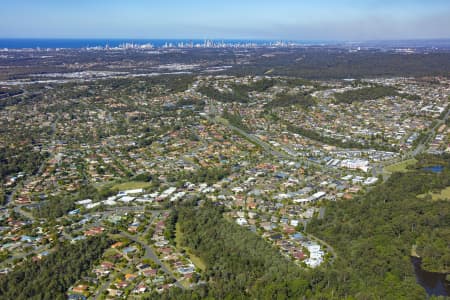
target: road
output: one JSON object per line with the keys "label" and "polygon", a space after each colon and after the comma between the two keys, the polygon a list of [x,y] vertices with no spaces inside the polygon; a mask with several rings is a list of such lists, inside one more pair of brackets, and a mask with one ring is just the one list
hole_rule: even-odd
{"label": "road", "polygon": [[[161,267],[161,269],[173,279],[177,280],[171,270],[168,269],[158,257],[150,246],[142,241],[136,236],[130,234],[124,231],[120,231],[120,235],[133,241],[141,245],[145,251],[144,257],[152,260]],[[135,212],[141,210],[143,208],[134,207],[121,207],[98,213],[98,214],[109,215],[115,212],[121,211],[121,213],[131,211]],[[149,224],[144,232],[148,232],[151,223],[155,217],[164,211],[155,210],[151,211],[152,217],[149,222]],[[176,280],[175,285],[178,287],[184,289],[184,287]],[[98,221],[93,224],[93,226],[99,226],[101,222]]]}
{"label": "road", "polygon": [[272,148],[272,146],[265,142],[261,140],[257,137],[252,134],[250,134],[239,128],[231,124],[227,121],[224,119],[219,117],[215,117],[215,118],[211,120],[226,126],[232,130],[243,136],[247,139],[261,147],[263,150],[275,157],[286,160],[294,160],[298,159],[285,153],[283,153]]}
{"label": "road", "polygon": [[253,134],[248,133],[245,131],[231,124],[226,120],[220,117],[216,117],[212,118],[208,118],[211,122],[219,123],[238,133],[238,134],[242,136],[253,143],[259,146],[267,153],[278,159],[282,160],[297,161],[308,167],[313,166],[317,167],[322,169],[325,168],[329,171],[336,173],[339,173],[339,170],[325,166],[316,162],[309,160],[301,159],[297,157],[284,152],[279,151],[269,144],[263,141],[259,138]]}
{"label": "road", "polygon": [[[13,200],[14,196],[20,188],[28,182],[33,178],[40,174],[42,174],[46,165],[47,161],[51,159],[54,155],[52,152],[52,156],[51,156],[45,160],[43,160],[37,171],[34,175],[27,178],[22,182],[17,184],[16,185],[11,192],[7,195],[6,202],[5,206],[13,204],[10,202]],[[59,120],[59,115],[53,122],[51,125],[51,131],[50,138],[51,140],[55,136],[56,130],[56,124],[57,124]]]}
{"label": "road", "polygon": [[[164,272],[174,279],[176,280],[177,279],[176,278],[172,272],[162,263],[158,257],[154,252],[152,248],[145,243],[140,240],[136,237],[126,232],[122,231],[121,230],[120,234],[125,237],[135,242],[140,244],[145,250],[145,254],[144,257],[152,260],[158,264]],[[177,280],[175,283],[175,285],[183,290],[184,288]]]}
{"label": "road", "polygon": [[[337,258],[337,254],[333,247],[329,244],[323,240],[312,234],[304,232],[306,236],[307,237],[311,240],[314,240],[327,247],[327,251],[332,254],[332,258],[330,262],[331,264]],[[325,216],[326,207],[322,206],[319,209],[318,217],[319,219],[323,219]],[[304,230],[306,230],[309,222],[309,220],[306,220],[304,223]]]}
{"label": "road", "polygon": [[437,121],[434,127],[430,129],[428,134],[427,137],[422,141],[424,142],[419,143],[413,151],[412,150],[410,154],[413,158],[414,157],[421,153],[426,149],[428,144],[432,141],[433,137],[436,135],[436,131],[437,131],[439,127],[446,123],[450,115],[450,109],[449,109],[442,119],[437,120]]}
{"label": "road", "polygon": [[31,213],[23,210],[22,207],[27,205],[17,205],[16,207],[15,205],[13,211],[21,215],[30,220],[34,221],[35,218],[34,217]]}
{"label": "road", "polygon": [[[282,159],[293,160],[297,160],[297,159],[284,153],[282,153],[274,149],[266,143],[262,141],[258,138],[251,134],[249,134],[242,130],[230,124],[227,124],[228,127],[236,131],[240,134],[244,136],[248,139],[262,147],[265,151],[271,154],[275,157]],[[331,263],[337,258],[337,254],[333,247],[326,242],[315,236],[311,234],[307,234],[308,238],[315,240],[320,243],[326,247],[328,252],[332,254],[333,258],[330,262]],[[321,207],[319,211],[319,218],[323,218],[325,214],[325,208]],[[322,167],[322,165],[316,164]]]}
{"label": "road", "polygon": [[99,298],[107,288],[111,285],[112,279],[108,279],[96,292],[95,296],[94,297],[95,300],[99,299]]}
{"label": "road", "polygon": [[384,168],[390,165],[398,164],[405,160],[413,158],[422,153],[427,149],[427,145],[431,142],[437,131],[439,127],[446,123],[450,116],[450,108],[442,119],[437,120],[436,124],[431,128],[429,129],[427,134],[425,138],[413,149],[406,153],[402,158],[391,161],[387,164],[380,163],[372,168],[372,174],[375,178],[379,175],[383,175],[383,180],[386,181],[391,175],[387,172],[383,172]]}
{"label": "road", "polygon": [[108,153],[108,154],[113,160],[116,165],[120,170],[123,174],[124,176],[128,173],[133,176],[137,175],[135,173],[122,163],[122,161],[118,158],[116,154],[107,147],[103,147],[103,150]]}
{"label": "road", "polygon": [[307,233],[306,234],[306,235],[309,239],[314,240],[318,242],[328,248],[326,250],[333,256],[330,262],[331,264],[337,258],[337,254],[334,248],[329,244],[323,240],[319,238],[314,235]]}
{"label": "road", "polygon": [[[37,254],[42,252],[46,250],[49,250],[48,245],[43,245],[39,247],[38,247],[31,251],[26,253],[22,253],[18,255],[14,255],[1,263],[3,266],[7,264],[15,259],[21,259],[32,254]],[[19,214],[28,219],[33,221],[35,220],[34,216],[30,213],[23,210],[22,207],[26,205],[22,205],[20,206],[14,206],[13,210],[18,214]]]}
{"label": "road", "polygon": [[13,255],[5,260],[0,264],[1,267],[5,266],[10,263],[12,263],[14,259],[21,259],[31,255],[41,253],[44,251],[49,251],[48,245],[42,245],[29,252],[25,253],[22,253],[17,255]]}
{"label": "road", "polygon": [[318,219],[323,219],[325,216],[326,207],[325,206],[321,206],[319,209]]}

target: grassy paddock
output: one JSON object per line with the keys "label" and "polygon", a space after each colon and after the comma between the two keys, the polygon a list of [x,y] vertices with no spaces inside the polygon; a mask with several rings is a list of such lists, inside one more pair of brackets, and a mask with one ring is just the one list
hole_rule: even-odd
{"label": "grassy paddock", "polygon": [[422,194],[417,196],[419,198],[425,198],[427,194],[428,195],[431,195],[433,201],[441,200],[450,199],[450,187],[448,187],[438,192],[426,194]]}
{"label": "grassy paddock", "polygon": [[126,182],[113,185],[112,188],[112,189],[117,190],[121,190],[138,189],[142,188],[144,189],[150,186],[152,184],[149,182],[131,181],[130,182]]}
{"label": "grassy paddock", "polygon": [[396,164],[390,165],[385,168],[385,170],[391,173],[398,172],[408,172],[408,171],[407,167],[410,166],[414,165],[418,162],[417,161],[416,159],[409,159]]}

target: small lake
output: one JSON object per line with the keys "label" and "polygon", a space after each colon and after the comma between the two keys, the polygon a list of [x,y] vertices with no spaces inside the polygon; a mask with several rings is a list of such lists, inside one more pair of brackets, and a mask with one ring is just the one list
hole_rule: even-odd
{"label": "small lake", "polygon": [[446,274],[429,272],[422,269],[421,266],[421,262],[420,258],[411,257],[412,265],[413,263],[417,283],[421,285],[426,291],[429,296],[435,295],[436,296],[450,296],[450,284],[445,281]]}
{"label": "small lake", "polygon": [[431,172],[436,173],[441,173],[443,171],[444,167],[439,165],[434,166],[424,167],[422,170]]}

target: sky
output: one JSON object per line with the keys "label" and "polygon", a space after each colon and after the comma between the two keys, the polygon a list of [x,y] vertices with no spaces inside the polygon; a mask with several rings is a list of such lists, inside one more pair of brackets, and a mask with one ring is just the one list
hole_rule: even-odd
{"label": "sky", "polygon": [[0,0],[0,38],[133,38],[242,39],[305,40],[361,40],[418,39],[450,38],[450,0],[283,0],[229,0],[223,1],[205,0],[12,0]]}

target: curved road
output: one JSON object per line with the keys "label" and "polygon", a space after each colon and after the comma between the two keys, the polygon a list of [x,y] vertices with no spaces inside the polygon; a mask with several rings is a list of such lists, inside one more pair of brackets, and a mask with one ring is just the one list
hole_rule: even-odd
{"label": "curved road", "polygon": [[[16,184],[12,191],[6,196],[6,202],[5,206],[10,205],[12,205],[12,201],[15,195],[19,189],[35,177],[39,175],[40,174],[42,174],[48,161],[53,158],[54,154],[53,152],[52,155],[47,158],[47,159],[43,160],[41,164],[35,174],[31,176],[26,178],[25,180],[21,182]],[[51,129],[50,140],[51,138],[52,140],[55,135],[56,131],[56,125],[59,121],[60,117],[58,116],[53,122],[51,125]]]}
{"label": "curved road", "polygon": [[[154,252],[152,248],[145,243],[140,240],[136,237],[125,232],[121,231],[120,234],[125,237],[135,242],[140,244],[145,250],[145,258],[151,259],[159,265],[163,271],[174,279],[176,280],[177,279],[176,278],[172,272],[162,263],[158,257]],[[175,285],[183,290],[184,288],[177,280],[175,283]]]}
{"label": "curved road", "polygon": [[306,233],[306,235],[309,239],[314,240],[327,247],[327,251],[332,254],[333,258],[331,259],[330,263],[334,263],[332,262],[337,258],[337,254],[334,248],[329,244],[323,240],[314,235],[310,234],[311,233]]}

